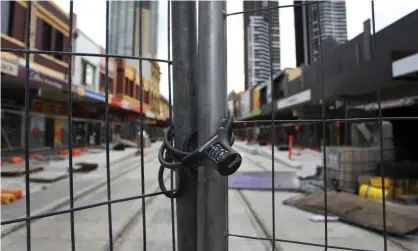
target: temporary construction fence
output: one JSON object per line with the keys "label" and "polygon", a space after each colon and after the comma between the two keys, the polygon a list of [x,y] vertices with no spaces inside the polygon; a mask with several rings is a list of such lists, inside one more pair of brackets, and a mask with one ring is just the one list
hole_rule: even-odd
{"label": "temporary construction fence", "polygon": [[[30,129],[31,114],[29,110],[30,102],[30,86],[29,73],[31,61],[30,54],[65,55],[69,57],[68,69],[71,73],[73,68],[72,59],[76,56],[104,57],[106,61],[106,76],[108,75],[109,58],[128,58],[137,61],[142,76],[142,61],[154,61],[167,64],[168,72],[170,110],[173,96],[174,102],[170,117],[174,123],[175,139],[175,146],[179,152],[195,149],[197,145],[205,145],[208,139],[217,129],[227,110],[226,75],[226,43],[227,37],[226,24],[229,17],[249,13],[262,12],[267,14],[267,21],[272,20],[273,11],[283,8],[293,8],[295,5],[277,6],[231,13],[226,13],[226,1],[200,1],[197,8],[195,1],[177,1],[168,3],[168,59],[156,59],[134,56],[109,55],[109,23],[110,1],[106,2],[106,54],[76,53],[72,50],[73,32],[69,33],[69,51],[57,51],[31,50],[31,40],[32,2],[28,0],[27,4],[25,49],[1,48],[1,52],[22,53],[26,56],[25,86],[24,137],[26,176],[26,217],[2,221],[1,226],[25,223],[27,250],[32,250],[31,221],[56,215],[69,214],[71,226],[71,249],[76,251],[75,227],[74,221],[76,212],[103,206],[108,208],[108,248],[112,251],[115,245],[114,240],[112,206],[116,203],[124,203],[134,200],[142,200],[142,207],[145,208],[145,198],[153,196],[169,195],[171,208],[172,232],[172,250],[189,251],[201,250],[211,251],[228,250],[228,238],[241,238],[270,241],[272,250],[277,250],[277,244],[283,242],[327,249],[358,250],[350,247],[330,245],[328,241],[328,221],[324,220],[324,244],[277,238],[276,211],[274,146],[272,150],[272,174],[271,213],[272,237],[247,236],[230,232],[228,222],[228,206],[227,179],[216,172],[215,168],[177,169],[171,172],[171,188],[167,191],[147,194],[144,183],[144,155],[141,156],[141,194],[116,200],[112,196],[109,154],[109,133],[105,134],[106,141],[107,197],[106,201],[79,207],[74,206],[73,168],[69,169],[69,182],[70,208],[46,214],[32,214],[31,209],[31,196],[29,182]],[[357,121],[378,121],[380,125],[380,138],[382,139],[382,122],[383,118],[380,107],[380,95],[377,91],[377,98],[379,106],[379,116],[367,118],[326,119],[326,110],[323,103],[321,119],[303,120],[274,120],[276,107],[272,101],[272,119],[267,121],[239,121],[234,124],[265,125],[273,127],[278,124],[294,122],[321,123],[322,135],[326,135],[325,130],[326,124],[338,121],[342,123]],[[327,149],[323,144],[324,178],[323,213],[328,217],[327,172]],[[388,250],[386,214],[386,201],[383,195],[382,204],[381,229],[383,233],[384,251]],[[72,134],[73,120],[71,108],[72,100],[71,91],[72,75],[68,74],[68,134]],[[105,79],[105,123],[106,133],[110,130],[108,114],[109,110],[109,78]],[[148,250],[147,239],[146,210],[142,210],[142,250]],[[268,21],[268,32],[270,64],[270,76],[273,80],[272,43],[272,24]],[[73,166],[72,149],[74,145],[73,137],[69,137],[68,145],[69,151],[69,166]],[[375,151],[376,156],[373,161],[384,159],[383,150]],[[173,195],[179,191],[173,188],[181,184],[182,195],[175,199]],[[385,172],[381,167],[382,192],[385,188]],[[144,123],[141,119],[141,152],[143,153],[143,135]],[[322,1],[310,1],[298,5],[321,5]],[[141,110],[143,106],[143,84],[141,78],[140,93]],[[69,20],[73,20],[73,1],[70,1]],[[321,82],[321,92],[324,97],[323,71],[319,75]],[[372,0],[373,33],[375,32],[374,5]],[[276,131],[271,130],[272,145],[275,145]],[[197,139],[191,140],[192,134],[197,129]],[[319,50],[319,61],[322,66],[322,50]],[[139,48],[142,48],[141,27],[140,29]],[[173,92],[170,86],[173,67]],[[69,21],[69,30],[73,31],[73,23]],[[137,7],[141,8],[143,2],[139,0]],[[383,140],[380,141],[380,149],[383,149]],[[321,26],[319,26],[319,37],[321,37]],[[196,10],[200,16],[197,22]],[[174,171],[177,175],[174,183]],[[403,120],[416,119],[408,117]],[[171,60],[171,47],[173,51]]]}

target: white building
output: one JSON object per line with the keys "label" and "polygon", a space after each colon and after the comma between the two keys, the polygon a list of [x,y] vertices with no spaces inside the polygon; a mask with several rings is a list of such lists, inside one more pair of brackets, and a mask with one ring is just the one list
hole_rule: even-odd
{"label": "white building", "polygon": [[[77,56],[72,58],[75,62],[75,69],[74,78],[73,82],[89,91],[99,92],[100,66],[100,57],[86,56]],[[90,53],[101,54],[101,46],[96,43],[79,29],[77,29],[76,45],[75,49],[77,53]]]}
{"label": "white building", "polygon": [[[246,52],[248,56],[248,60],[246,72],[248,82],[246,87],[248,88],[270,80],[271,74],[270,68],[272,67],[273,75],[280,72],[280,36],[279,13],[277,9],[271,12],[271,17],[267,11],[262,11],[251,14],[248,18],[248,24],[246,28],[246,35],[247,45]],[[278,1],[262,1],[260,7],[255,5],[255,8],[265,8],[278,6]],[[269,18],[272,19],[269,26]],[[271,49],[270,46],[270,38],[271,40]],[[271,27],[271,32],[268,31]]]}

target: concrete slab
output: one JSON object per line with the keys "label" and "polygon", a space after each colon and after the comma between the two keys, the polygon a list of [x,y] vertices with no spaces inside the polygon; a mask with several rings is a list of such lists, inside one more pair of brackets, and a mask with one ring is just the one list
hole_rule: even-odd
{"label": "concrete slab", "polygon": [[[318,222],[312,222],[307,218],[312,214],[283,205],[282,201],[297,194],[289,193],[275,192],[276,204],[275,203],[276,226],[276,238],[280,239],[319,244],[324,244],[325,234],[324,223]],[[382,236],[373,232],[339,222],[328,222],[328,245],[353,248],[356,249],[379,250],[383,250],[383,240]],[[268,233],[272,235],[273,231],[271,222],[272,216],[271,192],[243,191],[243,194],[250,203],[254,211],[267,229]],[[322,250],[325,248],[282,242],[280,242],[281,249],[285,251],[290,250]],[[394,243],[388,242],[389,250],[398,251],[404,250]]]}
{"label": "concrete slab", "polygon": [[[108,243],[109,238],[108,209],[107,205],[100,206],[75,212],[75,240],[78,247],[77,251],[82,250],[88,251],[95,250],[102,250]],[[38,248],[33,250],[61,250],[56,247],[63,244],[63,251],[71,243],[70,232],[70,214],[64,214],[55,216],[43,218],[31,223],[32,239],[36,242],[42,242],[42,249],[40,244],[34,243]],[[116,180],[111,183],[112,200],[141,195],[141,168],[135,168],[132,172]],[[138,214],[139,210],[142,206],[142,199],[136,199],[128,201],[112,204],[112,221],[114,238],[123,230],[127,223],[131,221],[132,217]],[[26,250],[26,243],[24,242],[26,234],[26,229],[22,228],[13,233],[2,238],[2,250],[6,250],[15,251]],[[158,190],[157,182],[158,164],[158,160],[145,164],[145,183],[146,193],[152,193]],[[86,196],[75,202],[76,207],[89,205],[106,201],[107,199],[107,187],[103,186],[98,190]],[[163,199],[163,203],[167,203],[168,199],[162,196],[158,197]],[[68,208],[65,205],[57,210],[62,210]],[[165,234],[160,228],[156,233]],[[135,242],[139,242],[138,235]],[[146,211],[152,213],[151,209]],[[50,241],[45,242],[46,238]],[[157,223],[154,227],[158,227]]]}
{"label": "concrete slab", "polygon": [[[284,240],[300,242],[309,242],[321,245],[324,244],[325,235],[324,222],[313,222],[308,219],[311,214],[282,204],[285,199],[295,196],[298,193],[279,192],[275,192],[276,203],[275,205],[276,227],[276,238]],[[330,222],[328,225],[328,245],[348,247],[360,249],[377,250],[383,250],[383,237],[379,234],[340,222]],[[241,192],[249,202],[252,209],[255,213],[257,217],[266,229],[270,239],[272,235],[272,191],[254,191],[242,190]],[[264,157],[242,151],[243,161],[239,171],[258,171],[262,170],[271,171],[271,160]],[[406,239],[396,239],[392,238],[389,242],[389,250],[399,251],[409,249],[403,249],[399,246],[403,246],[412,250],[418,250],[418,237],[410,236]],[[324,250],[323,247],[308,245],[297,244],[289,242],[279,242],[280,247],[279,250],[287,251]],[[305,166],[303,169],[297,171],[299,175],[315,174],[314,167]],[[277,162],[276,161],[275,170],[295,170]],[[333,248],[328,248],[328,250],[340,250]]]}
{"label": "concrete slab", "polygon": [[45,182],[49,183],[50,182],[54,182],[64,178],[68,177],[68,172],[64,171],[56,170],[46,170],[46,171],[35,173],[31,173],[29,177],[29,180],[32,182]]}
{"label": "concrete slab", "polygon": [[[46,189],[40,189],[37,186],[37,192],[31,193],[31,215],[44,213],[50,210],[55,210],[56,207],[69,200],[69,182],[67,178],[54,183]],[[87,174],[74,174],[74,192],[75,198],[96,187],[101,183],[106,182],[106,172],[104,156],[101,156],[101,159],[97,159],[97,155],[86,156],[79,161],[93,161],[98,160],[103,165],[95,171]],[[134,151],[130,152],[117,152],[115,155],[111,150],[110,155],[111,162],[110,165],[111,173],[111,177],[115,177],[121,173],[133,167],[138,163],[138,169],[140,166],[140,156],[129,158],[129,156],[134,156]],[[13,203],[2,206],[1,215],[2,221],[24,217],[26,213],[26,203],[24,198]],[[145,162],[151,159],[156,159],[155,155],[160,145],[159,143],[156,143],[147,151],[155,153],[145,157]],[[18,224],[2,225],[2,234],[14,228]],[[24,177],[20,177],[19,179],[9,180],[9,183],[13,181],[24,186]],[[124,160],[126,160],[121,166],[120,163]],[[68,162],[64,164],[68,166]],[[31,188],[34,187],[31,183]]]}

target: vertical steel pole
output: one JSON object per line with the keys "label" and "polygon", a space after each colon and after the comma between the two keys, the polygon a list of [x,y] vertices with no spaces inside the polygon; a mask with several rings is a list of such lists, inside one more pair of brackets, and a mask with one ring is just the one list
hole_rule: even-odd
{"label": "vertical steel pole", "polygon": [[[189,134],[193,132],[196,128],[196,94],[195,89],[197,52],[196,21],[196,5],[195,1],[172,1],[172,33],[173,65],[173,118],[175,133],[175,147],[181,150],[185,150],[183,146]],[[176,201],[178,248],[179,251],[197,251],[197,173],[193,170],[180,170],[179,175],[180,181],[182,185],[182,195]]]}
{"label": "vertical steel pole", "polygon": [[[226,117],[227,105],[226,58],[226,30],[225,21],[226,1],[199,1],[198,26],[199,77],[198,86],[198,139],[199,145],[205,143],[210,137],[219,127],[222,119]],[[227,178],[219,175],[215,169],[200,167],[198,171],[198,251],[227,251],[227,209],[226,205],[228,204]]]}

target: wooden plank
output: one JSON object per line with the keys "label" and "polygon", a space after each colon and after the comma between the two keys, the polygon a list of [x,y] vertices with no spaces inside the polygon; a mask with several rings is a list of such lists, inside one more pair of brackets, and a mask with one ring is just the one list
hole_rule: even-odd
{"label": "wooden plank", "polygon": [[[343,221],[366,228],[382,232],[383,230],[382,207],[382,201],[363,198],[347,193],[330,192],[327,193],[328,214],[337,216]],[[393,235],[404,236],[417,230],[418,230],[418,209],[402,205],[389,202],[386,202],[386,220],[387,232]],[[324,196],[324,191],[309,194],[305,196],[286,201],[284,204],[294,206],[298,208],[316,213],[323,213],[325,209]]]}

